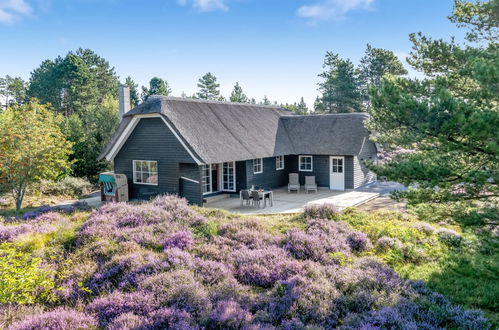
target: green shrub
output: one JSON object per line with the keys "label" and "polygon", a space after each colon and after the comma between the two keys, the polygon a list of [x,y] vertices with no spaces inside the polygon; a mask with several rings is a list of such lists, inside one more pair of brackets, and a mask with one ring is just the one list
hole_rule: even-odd
{"label": "green shrub", "polygon": [[35,258],[28,254],[17,251],[10,243],[5,243],[0,246],[0,304],[12,303],[25,304],[32,304],[38,302],[50,302],[55,300],[54,291],[55,287],[54,276],[54,271],[42,265],[42,260],[39,258]]}
{"label": "green shrub", "polygon": [[72,177],[66,177],[59,181],[45,180],[41,180],[34,188],[34,190],[46,195],[80,197],[91,192],[93,188],[92,184],[88,181],[82,178]]}
{"label": "green shrub", "polygon": [[211,238],[217,235],[218,235],[218,223],[214,221],[208,221],[203,223],[197,224],[193,227],[193,232],[195,236],[202,236],[207,238]]}

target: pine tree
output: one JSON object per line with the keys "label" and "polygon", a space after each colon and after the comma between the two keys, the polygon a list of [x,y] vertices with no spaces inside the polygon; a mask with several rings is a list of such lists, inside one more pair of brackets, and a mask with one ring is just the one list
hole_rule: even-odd
{"label": "pine tree", "polygon": [[406,75],[408,73],[398,58],[392,51],[379,48],[374,48],[368,43],[364,57],[360,60],[360,64],[358,70],[361,87],[361,95],[368,111],[371,106],[368,93],[370,88],[380,88],[382,77],[386,74],[390,74],[396,76]]}
{"label": "pine tree", "polygon": [[300,101],[297,105],[297,112],[300,114],[308,114],[309,112],[309,110],[306,103],[305,102],[303,97],[301,97]]}
{"label": "pine tree", "polygon": [[359,83],[353,64],[350,60],[341,59],[338,54],[327,51],[323,66],[325,71],[318,76],[325,80],[319,84],[319,90],[322,94],[320,100],[326,113],[334,113],[357,112],[362,110],[362,100]]}
{"label": "pine tree", "polygon": [[262,105],[271,105],[271,102],[265,94],[264,97],[260,103]]}
{"label": "pine tree", "polygon": [[217,79],[212,73],[208,72],[201,78],[198,81],[197,87],[199,88],[199,92],[196,94],[198,98],[212,100],[217,100],[220,95],[219,87],[221,85],[217,83]]}
{"label": "pine tree", "polygon": [[230,97],[230,101],[233,102],[244,103],[248,103],[248,98],[244,93],[242,88],[239,84],[237,81],[231,93]]}
{"label": "pine tree", "polygon": [[132,107],[136,107],[139,103],[140,99],[139,100],[138,88],[138,84],[136,84],[130,76],[126,78],[125,84],[129,87],[130,91],[130,102]]}
{"label": "pine tree", "polygon": [[149,86],[149,88],[148,88],[144,86],[142,88],[143,92],[142,93],[142,100],[145,102],[149,96],[153,95],[157,95],[168,96],[171,94],[171,89],[169,86],[167,81],[157,77],[153,77],[150,81]]}
{"label": "pine tree", "polygon": [[498,79],[499,75],[497,34],[499,30],[498,1],[472,2],[457,0],[451,20],[468,29],[467,42],[459,45],[453,37],[448,41],[425,36],[421,33],[409,35],[414,47],[407,61],[414,69],[425,74],[425,80],[386,75],[382,79],[380,87],[371,89],[370,94],[372,105],[369,129],[378,132],[376,139],[383,147],[385,155],[382,163],[374,167],[377,174],[413,187],[407,191],[398,193],[398,197],[405,198],[413,206],[424,203],[423,207],[430,212],[441,206],[446,214],[454,214],[454,219],[474,223],[482,222],[494,226],[498,222],[499,172],[499,104]]}

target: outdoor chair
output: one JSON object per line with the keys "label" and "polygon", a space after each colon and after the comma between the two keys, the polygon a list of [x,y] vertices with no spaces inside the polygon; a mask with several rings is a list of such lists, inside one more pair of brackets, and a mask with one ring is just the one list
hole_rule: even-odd
{"label": "outdoor chair", "polygon": [[307,194],[310,190],[317,192],[317,185],[315,181],[315,176],[306,176],[305,179],[305,188]]}
{"label": "outdoor chair", "polygon": [[260,203],[263,198],[260,195],[258,191],[254,190],[252,192],[251,190],[251,195],[253,206],[259,205],[257,206],[260,207]]}
{"label": "outdoor chair", "polygon": [[298,173],[290,173],[289,176],[288,192],[289,194],[292,190],[296,190],[298,193],[300,190],[299,176]]}
{"label": "outdoor chair", "polygon": [[242,199],[241,204],[241,206],[244,200],[247,206],[249,206],[252,199],[248,190],[241,190],[241,195]]}

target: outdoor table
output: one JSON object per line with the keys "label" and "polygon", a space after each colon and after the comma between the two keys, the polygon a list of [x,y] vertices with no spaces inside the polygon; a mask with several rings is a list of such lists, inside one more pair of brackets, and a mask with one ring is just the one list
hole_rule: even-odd
{"label": "outdoor table", "polygon": [[[259,194],[262,198],[264,202],[264,209],[266,206],[266,199],[267,195],[270,203],[270,206],[273,206],[273,191],[269,190],[264,190],[266,191],[258,191]],[[240,190],[240,199],[241,207],[243,204],[242,193]],[[251,191],[250,189],[249,191]]]}

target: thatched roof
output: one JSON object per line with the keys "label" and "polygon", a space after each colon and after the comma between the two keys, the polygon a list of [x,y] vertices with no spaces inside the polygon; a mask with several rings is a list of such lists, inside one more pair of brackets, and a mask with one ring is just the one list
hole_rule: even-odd
{"label": "thatched roof", "polygon": [[204,163],[218,163],[228,161],[237,161],[282,155],[299,154],[357,155],[369,133],[362,123],[368,116],[361,114],[324,115],[296,116],[289,111],[276,106],[270,106],[167,97],[156,96],[141,104],[126,114],[120,126],[101,156],[105,158],[132,116],[148,114],[160,114],[165,118],[187,146]]}

